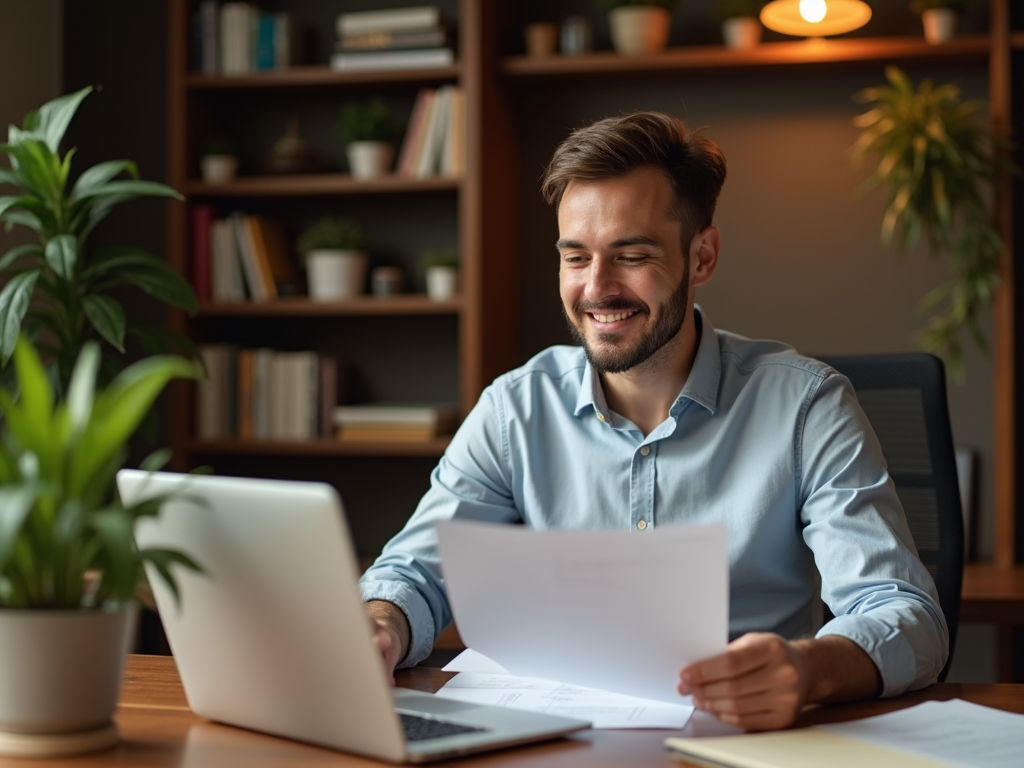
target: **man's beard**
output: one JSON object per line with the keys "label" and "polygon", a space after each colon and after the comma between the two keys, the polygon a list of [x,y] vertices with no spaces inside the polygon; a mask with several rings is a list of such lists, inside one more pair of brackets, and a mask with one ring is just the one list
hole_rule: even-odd
{"label": "man's beard", "polygon": [[[684,274],[676,291],[658,307],[659,315],[654,325],[648,328],[630,348],[617,350],[603,351],[591,347],[580,328],[586,320],[586,312],[610,313],[633,310],[650,317],[650,308],[643,302],[616,301],[605,303],[579,301],[574,304],[573,311],[576,321],[569,317],[563,303],[563,312],[574,340],[584,348],[587,359],[594,368],[603,373],[620,373],[641,365],[677,336],[681,330],[685,319],[689,288],[689,254],[685,257]],[[614,341],[616,335],[597,333],[597,341]]]}

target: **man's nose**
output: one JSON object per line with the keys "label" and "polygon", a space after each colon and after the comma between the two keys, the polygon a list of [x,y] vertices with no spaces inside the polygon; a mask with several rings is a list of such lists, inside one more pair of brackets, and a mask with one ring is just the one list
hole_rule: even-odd
{"label": "man's nose", "polygon": [[588,301],[597,302],[616,295],[620,294],[620,286],[613,266],[600,259],[595,259],[590,263],[585,290],[585,297]]}

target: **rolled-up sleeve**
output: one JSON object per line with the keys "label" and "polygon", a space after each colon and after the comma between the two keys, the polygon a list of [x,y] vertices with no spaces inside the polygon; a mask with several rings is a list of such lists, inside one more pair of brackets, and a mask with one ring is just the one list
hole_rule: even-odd
{"label": "rolled-up sleeve", "polygon": [[822,598],[836,617],[822,627],[817,635],[843,635],[858,644],[876,664],[883,682],[882,696],[891,696],[935,683],[948,655],[948,631],[932,578],[920,561],[901,504],[885,467],[881,448],[847,378],[834,374],[827,376],[808,402],[799,445],[798,477],[804,540],[812,551],[822,582]]}
{"label": "rolled-up sleeve", "polygon": [[363,600],[386,600],[398,606],[406,614],[411,630],[410,648],[401,666],[413,666],[429,654],[438,635],[453,619],[444,584],[433,523],[439,520],[466,519],[496,522],[518,522],[520,518],[509,491],[507,445],[500,398],[493,388],[489,387],[461,426],[431,476],[431,485],[405,527],[387,544],[382,553],[362,577],[360,585]]}

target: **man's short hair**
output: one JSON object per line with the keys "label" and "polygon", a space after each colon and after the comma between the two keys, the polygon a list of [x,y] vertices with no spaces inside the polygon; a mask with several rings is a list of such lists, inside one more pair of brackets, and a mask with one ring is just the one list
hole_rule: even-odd
{"label": "man's short hair", "polygon": [[647,166],[661,168],[672,185],[678,206],[677,218],[681,221],[685,248],[697,232],[711,225],[718,197],[726,176],[725,156],[712,140],[693,135],[679,118],[658,111],[638,111],[621,117],[603,119],[573,132],[556,149],[542,179],[541,191],[546,201],[558,208],[569,181],[592,182],[623,176],[636,169]]}

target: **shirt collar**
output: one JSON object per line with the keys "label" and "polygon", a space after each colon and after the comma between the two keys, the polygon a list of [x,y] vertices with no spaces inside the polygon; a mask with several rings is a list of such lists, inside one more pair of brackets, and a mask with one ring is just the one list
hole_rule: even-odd
{"label": "shirt collar", "polygon": [[[699,306],[694,305],[694,320],[699,330],[699,341],[698,348],[690,374],[683,389],[669,413],[675,416],[684,404],[683,400],[692,400],[714,413],[716,407],[718,388],[721,375],[721,361],[718,341],[713,327]],[[591,407],[598,413],[607,415],[608,409],[598,373],[587,359],[582,378],[581,385],[574,412],[576,416],[587,407]]]}

